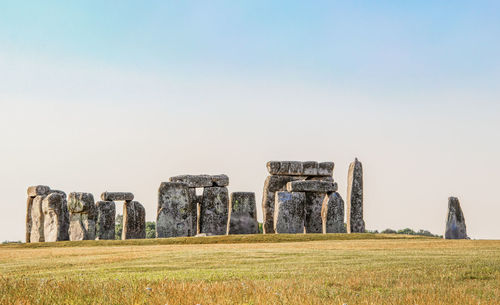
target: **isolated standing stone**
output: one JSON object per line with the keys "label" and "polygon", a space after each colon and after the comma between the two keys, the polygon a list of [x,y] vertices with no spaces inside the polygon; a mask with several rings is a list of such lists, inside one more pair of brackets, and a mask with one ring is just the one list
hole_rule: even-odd
{"label": "isolated standing stone", "polygon": [[276,198],[274,220],[274,228],[276,233],[304,233],[304,206],[306,198],[304,192],[290,192],[282,191],[276,193]]}
{"label": "isolated standing stone", "polygon": [[125,202],[123,212],[123,224],[122,239],[144,239],[146,236],[146,231],[145,210],[143,206],[139,202],[135,201],[129,201]]}
{"label": "isolated standing stone", "polygon": [[96,226],[97,212],[94,200],[93,195],[89,193],[73,192],[68,195],[68,208],[70,215],[69,236],[71,241],[80,240],[95,240]]}
{"label": "isolated standing stone", "polygon": [[64,223],[66,220],[63,209],[63,196],[57,192],[53,192],[44,198],[42,202],[42,207],[44,223],[44,242],[51,242],[60,241],[67,236],[67,231],[65,234],[63,231],[65,227]]}
{"label": "isolated standing stone", "polygon": [[335,192],[327,195],[324,199],[321,212],[323,228],[323,233],[345,233],[344,222],[344,202],[342,198],[339,193]]}
{"label": "isolated standing stone", "polygon": [[96,232],[96,240],[115,240],[115,224],[116,206],[114,201],[98,201],[96,204],[97,213]]}
{"label": "isolated standing stone", "polygon": [[42,203],[46,196],[44,195],[39,195],[34,198],[32,204],[31,215],[32,221],[31,228],[30,241],[31,243],[38,242],[44,242],[44,215],[42,209]]}
{"label": "isolated standing stone", "polygon": [[131,201],[135,198],[134,197],[133,193],[127,192],[105,192],[101,194],[101,200],[104,201]]}
{"label": "isolated standing stone", "polygon": [[159,188],[158,195],[157,217],[156,226],[156,237],[161,238],[167,237],[190,236],[196,235],[197,215],[196,210],[197,200],[196,193],[194,188],[189,188],[185,183],[175,182],[162,182]]}
{"label": "isolated standing stone", "polygon": [[256,208],[255,193],[251,192],[232,192],[230,200],[230,219],[228,231],[228,234],[256,234],[259,232],[258,230],[257,213]]}
{"label": "isolated standing stone", "polygon": [[203,196],[200,211],[200,233],[210,233],[216,235],[223,235],[227,234],[228,213],[229,203],[229,197],[227,187],[206,187],[203,191]]}
{"label": "isolated standing stone", "polygon": [[326,195],[326,193],[310,192],[305,192],[305,208],[304,223],[305,233],[322,233],[322,219],[321,214],[323,202]]}
{"label": "isolated standing stone", "polygon": [[445,235],[445,239],[467,239],[466,227],[465,222],[464,216],[458,198],[454,197],[449,197],[448,204],[448,213],[446,227]]}
{"label": "isolated standing stone", "polygon": [[347,229],[348,233],[365,233],[365,225],[363,217],[363,177],[362,164],[356,158],[355,161],[350,164],[348,176],[347,203]]}

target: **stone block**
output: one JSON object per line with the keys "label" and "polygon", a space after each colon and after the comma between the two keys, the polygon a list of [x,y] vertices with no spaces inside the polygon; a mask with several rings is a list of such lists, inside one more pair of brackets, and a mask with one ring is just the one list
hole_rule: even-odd
{"label": "stone block", "polygon": [[257,213],[256,208],[255,193],[251,192],[232,192],[230,198],[230,220],[228,230],[228,234],[257,234],[258,230]]}
{"label": "stone block", "polygon": [[275,211],[274,218],[274,227],[275,233],[304,233],[304,207],[306,198],[304,192],[288,192],[282,191],[276,193]]}
{"label": "stone block", "polygon": [[50,190],[49,194],[50,193],[55,193],[59,194],[62,198],[61,210],[60,219],[59,240],[60,241],[65,241],[69,240],[69,212],[67,202],[67,197],[65,192],[64,191],[56,190]]}
{"label": "stone block", "polygon": [[292,192],[313,192],[326,193],[333,192],[337,191],[338,187],[336,183],[325,181],[306,180],[304,181],[294,181],[287,183],[287,191]]}
{"label": "stone block", "polygon": [[39,196],[46,195],[49,193],[50,189],[50,187],[42,185],[38,185],[36,186],[32,186],[28,187],[27,192],[28,196],[33,197]]}
{"label": "stone block", "polygon": [[318,164],[318,175],[323,176],[332,176],[333,174],[334,166],[334,162],[322,162]]}
{"label": "stone block", "polygon": [[229,179],[227,175],[222,174],[220,175],[184,175],[176,176],[169,178],[170,182],[178,182],[185,183],[189,187],[193,188],[197,188],[217,186],[223,187],[229,185]]}
{"label": "stone block", "polygon": [[348,175],[347,203],[347,233],[365,233],[365,223],[363,217],[363,173],[361,161],[360,163],[356,157],[355,161],[350,164]]}
{"label": "stone block", "polygon": [[68,195],[68,207],[70,220],[69,223],[69,239],[73,241],[78,240],[95,240],[96,229],[97,211],[94,201],[93,195],[91,193],[73,192]]}
{"label": "stone block", "polygon": [[96,204],[97,213],[96,230],[96,240],[115,240],[115,226],[116,206],[114,201],[97,201]]}
{"label": "stone block", "polygon": [[223,235],[227,234],[228,213],[229,203],[229,195],[226,187],[206,187],[203,191],[203,197],[200,209],[200,233],[211,233],[215,235]]}
{"label": "stone block", "polygon": [[63,196],[57,192],[53,192],[48,195],[43,199],[42,204],[42,208],[44,223],[44,242],[50,242],[61,241],[68,234],[63,232],[64,227],[64,223],[66,220],[63,209]]}
{"label": "stone block", "polygon": [[44,199],[45,199],[46,195],[38,195],[33,199],[31,213],[31,220],[32,218],[31,226],[30,241],[31,243],[38,242],[45,242],[44,235],[44,216],[42,208],[42,204]]}
{"label": "stone block", "polygon": [[339,193],[335,192],[329,194],[325,197],[323,202],[321,214],[322,220],[322,233],[345,233],[344,220],[344,202],[342,198]]}
{"label": "stone block", "polygon": [[445,235],[445,239],[467,239],[466,226],[464,217],[463,212],[460,205],[459,199],[455,197],[449,197],[448,202],[448,212],[446,226]]}
{"label": "stone block", "polygon": [[143,206],[139,202],[135,201],[125,201],[123,208],[123,224],[122,239],[142,239],[146,238],[146,229],[145,210]]}
{"label": "stone block", "polygon": [[189,188],[185,183],[177,182],[162,182],[159,188],[158,195],[157,217],[156,224],[156,236],[159,238],[169,237],[190,236],[196,235],[197,216],[196,211],[196,192],[194,188]]}
{"label": "stone block", "polygon": [[280,175],[303,176],[332,176],[333,174],[334,162],[323,162],[319,163],[315,161],[307,161],[303,162],[299,161],[270,161],[266,164],[268,171],[271,175]]}
{"label": "stone block", "polygon": [[101,200],[104,201],[131,201],[135,198],[134,197],[133,193],[129,192],[103,192],[101,195]]}
{"label": "stone block", "polygon": [[305,200],[305,208],[304,223],[305,233],[322,233],[322,226],[323,228],[322,221],[321,212],[323,204],[324,199],[327,193],[310,192],[306,192],[305,195],[306,199]]}
{"label": "stone block", "polygon": [[32,226],[32,217],[31,212],[32,214],[32,208],[34,197],[28,196],[27,200],[26,217],[26,232],[25,239],[26,243],[30,243],[31,232]]}
{"label": "stone block", "polygon": [[307,176],[317,176],[318,174],[318,166],[319,168],[318,162],[314,161],[307,161],[303,162],[303,174]]}

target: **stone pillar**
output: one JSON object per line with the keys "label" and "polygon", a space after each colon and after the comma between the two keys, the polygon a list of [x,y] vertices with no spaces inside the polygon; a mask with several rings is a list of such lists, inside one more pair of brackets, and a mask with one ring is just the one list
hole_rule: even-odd
{"label": "stone pillar", "polygon": [[60,223],[59,236],[59,241],[65,241],[69,240],[69,214],[67,202],[67,196],[65,192],[58,190],[50,190],[50,193],[56,193],[60,195],[62,199],[61,204],[61,213],[59,219]]}
{"label": "stone pillar", "polygon": [[459,199],[455,197],[449,197],[448,202],[448,212],[446,226],[445,235],[445,239],[467,239],[466,227],[465,222],[464,216],[460,204]]}
{"label": "stone pillar", "polygon": [[276,233],[304,233],[304,206],[306,198],[304,192],[288,192],[285,191],[276,193],[275,211],[274,218],[274,229]]}
{"label": "stone pillar", "polygon": [[68,237],[68,229],[66,223],[67,220],[64,209],[64,198],[60,193],[56,192],[52,192],[42,200],[42,209],[44,217],[44,231],[43,229],[44,237],[44,242],[50,242],[61,241]]}
{"label": "stone pillar", "polygon": [[27,192],[28,198],[27,198],[26,221],[26,243],[30,243],[31,242],[32,220],[32,211],[33,201],[36,196],[40,196],[47,195],[51,189],[47,186],[39,185],[37,186],[32,186],[28,187]]}
{"label": "stone pillar", "polygon": [[228,234],[255,234],[259,233],[256,208],[255,193],[251,192],[232,192],[230,198],[230,209],[229,207],[230,215],[230,220],[228,224]]}
{"label": "stone pillar", "polygon": [[44,235],[44,216],[42,208],[42,203],[46,196],[47,195],[38,195],[33,199],[31,213],[31,228],[30,241],[31,243],[38,242],[45,242]]}
{"label": "stone pillar", "polygon": [[217,235],[223,235],[227,234],[228,211],[229,201],[228,191],[226,187],[204,187],[201,207],[200,210],[200,233],[203,233]]}
{"label": "stone pillar", "polygon": [[162,182],[159,188],[158,195],[158,201],[156,225],[156,237],[159,238],[169,237],[190,236],[196,235],[197,227],[196,193],[194,188],[189,188],[185,183],[177,182]]}
{"label": "stone pillar", "polygon": [[347,203],[347,233],[365,233],[365,223],[363,217],[363,173],[361,161],[360,163],[356,157],[355,161],[350,164],[348,176]]}
{"label": "stone pillar", "polygon": [[123,224],[122,239],[142,239],[146,238],[146,231],[145,210],[143,206],[139,202],[135,201],[126,201],[124,205],[123,214]]}
{"label": "stone pillar", "polygon": [[96,227],[97,211],[94,201],[93,195],[89,193],[75,192],[69,193],[68,202],[68,208],[70,215],[69,236],[71,241],[80,240],[95,240]]}
{"label": "stone pillar", "polygon": [[114,201],[98,201],[96,204],[97,213],[96,232],[96,240],[115,240],[115,226],[116,206]]}
{"label": "stone pillar", "polygon": [[344,202],[342,198],[339,193],[334,192],[327,195],[324,199],[322,206],[321,214],[322,218],[322,233],[345,233],[344,222]]}
{"label": "stone pillar", "polygon": [[327,196],[326,193],[310,192],[306,192],[305,195],[306,196],[305,203],[305,222],[304,220],[305,233],[322,233],[322,226],[323,228],[322,221],[321,212],[324,199]]}

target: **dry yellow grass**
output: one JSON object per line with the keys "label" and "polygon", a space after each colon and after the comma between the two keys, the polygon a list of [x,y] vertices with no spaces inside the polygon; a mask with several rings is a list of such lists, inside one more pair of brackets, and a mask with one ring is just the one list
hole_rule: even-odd
{"label": "dry yellow grass", "polygon": [[[30,248],[23,246],[0,247],[0,304],[345,304],[500,304],[500,241],[448,241],[437,239],[369,239],[341,240],[329,239],[298,242],[264,243],[218,243],[231,238],[222,237],[213,244],[166,244],[132,245],[118,243],[114,246],[97,242],[81,247],[74,243],[69,247]],[[318,238],[302,235],[302,240]]]}

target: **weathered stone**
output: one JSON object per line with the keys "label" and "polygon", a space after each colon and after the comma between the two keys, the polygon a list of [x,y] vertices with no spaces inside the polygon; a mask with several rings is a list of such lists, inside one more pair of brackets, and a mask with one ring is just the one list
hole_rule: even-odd
{"label": "weathered stone", "polygon": [[255,193],[251,192],[232,192],[230,198],[230,220],[228,230],[228,234],[257,234],[258,230],[257,213],[256,208]]}
{"label": "weathered stone", "polygon": [[104,201],[131,201],[135,198],[134,197],[133,193],[127,192],[103,192],[101,195],[101,200]]}
{"label": "weathered stone", "polygon": [[326,193],[333,192],[337,191],[338,187],[336,183],[325,181],[306,180],[304,181],[294,181],[287,183],[287,191],[292,192],[313,192]]}
{"label": "weathered stone", "polygon": [[70,216],[69,235],[70,240],[74,241],[77,240],[95,240],[96,226],[97,212],[94,201],[93,195],[89,193],[73,192],[68,195],[68,208]]}
{"label": "weathered stone", "polygon": [[66,217],[63,208],[64,200],[62,195],[56,192],[52,192],[43,199],[42,203],[42,207],[44,223],[44,242],[52,242],[64,240],[67,235],[67,231],[64,232]]}
{"label": "weathered stone", "polygon": [[326,195],[325,193],[311,192],[306,192],[305,194],[306,198],[305,203],[305,210],[304,223],[305,233],[322,233],[322,221],[321,212],[324,199]]}
{"label": "weathered stone", "polygon": [[115,224],[116,206],[114,201],[97,201],[96,204],[97,213],[96,230],[96,240],[115,240]]}
{"label": "weathered stone", "polygon": [[304,216],[305,194],[304,192],[287,192],[284,191],[276,193],[276,198],[274,220],[274,227],[275,233],[304,233]]}
{"label": "weathered stone", "polygon": [[334,180],[332,176],[310,176],[312,177],[307,177],[306,181],[307,180],[318,181],[334,182]]}
{"label": "weathered stone", "polygon": [[42,209],[42,203],[46,196],[44,195],[39,195],[34,198],[32,204],[31,215],[32,221],[31,226],[30,243],[39,242],[44,242],[44,215]]}
{"label": "weathered stone", "polygon": [[169,180],[172,182],[178,182],[185,183],[189,187],[193,188],[197,188],[217,186],[221,187],[229,185],[229,179],[227,175],[222,174],[220,175],[183,175],[171,177]]}
{"label": "weathered stone", "polygon": [[460,204],[459,199],[455,197],[449,197],[448,202],[448,212],[446,226],[445,235],[445,239],[468,239],[467,235],[465,221],[463,213]]}
{"label": "weathered stone", "polygon": [[307,178],[303,176],[268,176],[265,181],[263,192],[262,206],[263,214],[263,233],[266,234],[270,233],[274,233],[274,214],[275,196],[275,192],[280,191],[285,191],[287,183],[291,181],[301,180]]}
{"label": "weathered stone", "polygon": [[339,193],[335,192],[327,195],[324,199],[322,206],[321,214],[322,220],[322,233],[345,233],[344,220],[344,202],[342,198]]}
{"label": "weathered stone", "polygon": [[28,187],[27,192],[28,196],[33,197],[44,195],[46,195],[49,193],[50,189],[50,187],[42,185],[38,185],[36,186],[32,186]]}
{"label": "weathered stone", "polygon": [[135,201],[128,201],[124,203],[123,214],[123,224],[122,239],[144,239],[146,236],[146,231],[145,210],[143,206],[139,202]]}
{"label": "weathered stone", "polygon": [[61,212],[59,220],[60,220],[59,237],[59,241],[65,241],[69,240],[69,213],[67,203],[67,197],[65,192],[64,191],[56,190],[50,190],[50,193],[56,193],[60,195],[62,197]]}
{"label": "weathered stone", "polygon": [[26,238],[25,236],[26,243],[30,243],[31,232],[32,226],[32,209],[33,201],[34,197],[28,196],[27,200],[26,219]]}
{"label": "weathered stone", "polygon": [[356,157],[355,161],[350,164],[348,176],[347,203],[347,233],[365,233],[365,223],[363,219],[363,174],[361,161],[360,163]]}
{"label": "weathered stone", "polygon": [[175,182],[162,182],[159,189],[157,213],[156,234],[158,238],[168,237],[189,236],[194,236],[196,232],[197,215],[196,212],[196,193],[194,188],[188,188],[185,183]]}
{"label": "weathered stone", "polygon": [[334,166],[334,162],[322,162],[318,164],[318,175],[323,176],[332,176],[333,174]]}
{"label": "weathered stone", "polygon": [[314,176],[318,175],[318,162],[314,161],[307,161],[303,162],[303,174],[306,175]]}
{"label": "weathered stone", "polygon": [[206,187],[203,191],[203,196],[200,213],[200,233],[211,233],[215,235],[222,235],[227,234],[228,211],[229,205],[228,191],[226,187]]}

